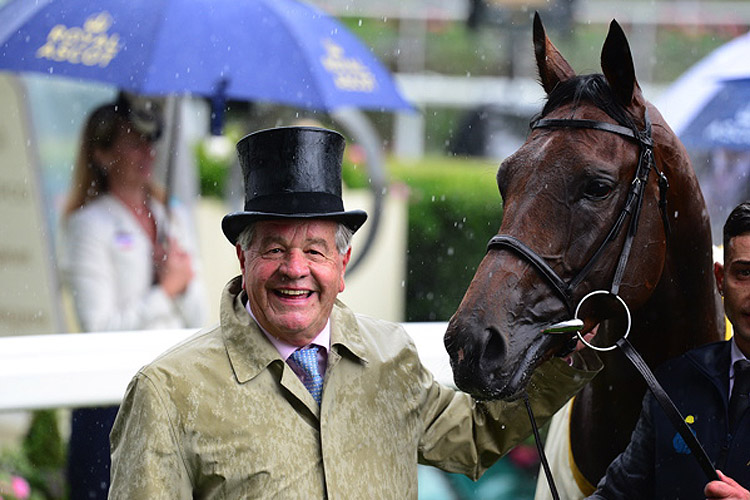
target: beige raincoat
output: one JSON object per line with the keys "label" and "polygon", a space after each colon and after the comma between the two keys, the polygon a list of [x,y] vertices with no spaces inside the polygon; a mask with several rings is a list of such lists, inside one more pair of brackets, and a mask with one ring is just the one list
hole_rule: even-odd
{"label": "beige raincoat", "polygon": [[[128,389],[111,435],[113,454],[111,498],[137,500],[206,498],[229,499],[264,498],[303,499],[417,499],[417,462],[478,478],[495,460],[531,433],[523,401],[478,403],[469,396],[438,384],[419,360],[413,343],[400,325],[354,314],[338,301],[331,315],[331,348],[320,407],[246,312],[240,277],[228,283],[222,297],[220,326],[201,332],[167,352],[137,373]],[[528,387],[536,415],[543,422],[596,373],[574,369],[555,358],[538,370]]]}

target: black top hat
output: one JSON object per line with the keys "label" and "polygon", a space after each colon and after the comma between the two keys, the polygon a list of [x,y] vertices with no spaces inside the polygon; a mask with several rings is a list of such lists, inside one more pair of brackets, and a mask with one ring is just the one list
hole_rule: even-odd
{"label": "black top hat", "polygon": [[244,211],[230,213],[222,219],[222,230],[231,243],[235,244],[239,235],[249,223],[259,220],[293,218],[322,218],[341,222],[354,232],[367,220],[367,214],[363,210],[344,211],[343,201],[341,197],[342,184],[341,180],[342,160],[345,144],[344,136],[335,131],[312,127],[282,127],[255,132],[241,139],[236,146],[244,178],[245,194]]}

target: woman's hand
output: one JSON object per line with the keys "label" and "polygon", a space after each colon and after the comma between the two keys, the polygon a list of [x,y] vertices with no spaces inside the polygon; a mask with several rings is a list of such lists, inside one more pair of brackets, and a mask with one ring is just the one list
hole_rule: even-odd
{"label": "woman's hand", "polygon": [[189,254],[183,250],[175,240],[170,240],[168,247],[167,252],[157,270],[158,281],[167,295],[171,298],[184,293],[194,276],[191,260]]}

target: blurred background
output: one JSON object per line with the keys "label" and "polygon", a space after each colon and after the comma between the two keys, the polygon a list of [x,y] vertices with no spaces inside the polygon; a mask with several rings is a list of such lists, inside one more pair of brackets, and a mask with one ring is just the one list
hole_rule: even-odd
{"label": "blurred background", "polygon": [[[372,217],[354,241],[354,266],[349,270],[343,300],[356,311],[399,322],[446,322],[455,310],[485,250],[486,241],[498,230],[503,211],[494,178],[498,164],[524,142],[530,119],[540,110],[544,95],[537,82],[531,37],[531,18],[539,10],[551,39],[578,73],[600,72],[598,60],[609,22],[615,18],[626,30],[644,96],[655,104],[688,147],[714,222],[714,240],[719,243],[721,223],[736,202],[748,199],[750,162],[750,96],[744,86],[749,79],[747,34],[750,23],[750,3],[742,1],[488,0],[309,0],[310,4],[340,21],[383,64],[412,110],[348,106],[325,110],[266,100],[213,100],[196,94],[170,95],[162,99],[168,122],[175,132],[159,152],[159,174],[169,184],[172,201],[186,206],[193,219],[212,324],[218,319],[218,296],[225,283],[239,272],[234,251],[219,230],[221,216],[242,207],[244,194],[233,145],[245,134],[264,128],[310,122],[340,130],[348,139],[344,171],[346,207],[366,209]],[[92,108],[115,97],[119,88],[95,82],[0,68],[0,204],[2,211],[0,230],[0,336],[37,335],[78,331],[57,268],[58,225],[64,196],[69,186],[83,121]],[[66,409],[53,409],[46,412],[0,411],[0,485],[5,463],[26,471],[39,498],[65,498],[60,476],[64,459]],[[477,483],[427,468],[420,471],[420,498],[532,498],[539,460],[530,445],[517,448]],[[431,349],[442,350],[442,332],[426,339]],[[450,384],[450,372],[441,364],[437,378]],[[30,432],[32,418],[40,421],[41,436]],[[7,30],[0,16],[0,37]]]}

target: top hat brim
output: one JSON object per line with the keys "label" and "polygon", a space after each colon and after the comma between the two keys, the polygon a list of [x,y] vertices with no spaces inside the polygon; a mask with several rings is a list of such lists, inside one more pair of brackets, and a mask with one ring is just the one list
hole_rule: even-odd
{"label": "top hat brim", "polygon": [[364,224],[367,218],[367,213],[361,210],[350,210],[352,211],[317,213],[306,213],[286,214],[250,211],[241,211],[228,214],[222,219],[222,231],[227,238],[232,244],[236,244],[240,234],[249,224],[263,220],[313,219],[317,219],[330,220],[342,223],[354,233]]}

